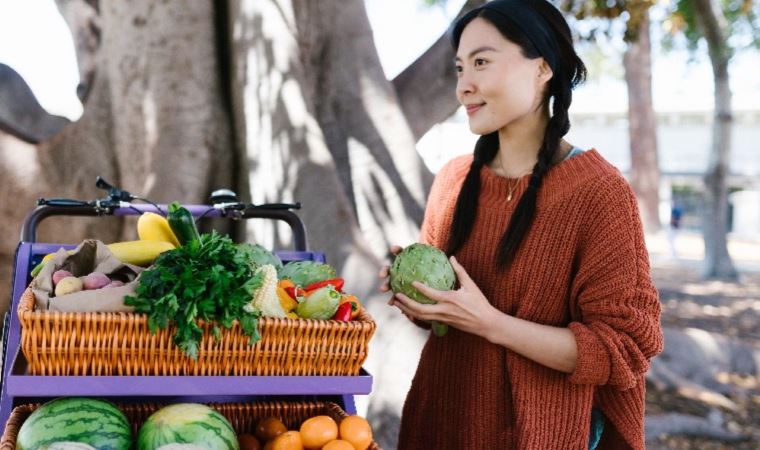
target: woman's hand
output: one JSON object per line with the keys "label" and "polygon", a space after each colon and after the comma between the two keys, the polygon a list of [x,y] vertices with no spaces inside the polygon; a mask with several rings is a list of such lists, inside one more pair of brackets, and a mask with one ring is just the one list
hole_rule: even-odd
{"label": "woman's hand", "polygon": [[[378,275],[381,280],[383,280],[383,284],[380,287],[380,292],[384,293],[390,291],[389,278],[389,273],[390,265],[384,265],[381,269]],[[400,251],[401,253],[402,247],[393,244],[390,248],[390,253],[396,256]]]}
{"label": "woman's hand", "polygon": [[[379,288],[380,292],[384,293],[390,291],[389,276],[390,265],[384,265],[381,269],[378,275],[383,282]],[[390,252],[392,255],[396,255],[401,252],[403,248],[397,245],[392,245],[390,248]],[[391,296],[390,300],[388,302],[389,305],[393,305],[395,300],[395,296]],[[414,318],[405,313],[404,315],[411,321],[414,322]]]}
{"label": "woman's hand", "polygon": [[444,323],[466,332],[484,337],[488,336],[490,324],[494,322],[494,317],[503,314],[490,303],[457,260],[452,256],[450,261],[459,281],[460,288],[452,291],[442,291],[434,289],[418,282],[414,282],[413,286],[429,298],[438,302],[437,304],[421,304],[399,293],[388,303],[397,307],[408,317],[424,321],[435,321]]}

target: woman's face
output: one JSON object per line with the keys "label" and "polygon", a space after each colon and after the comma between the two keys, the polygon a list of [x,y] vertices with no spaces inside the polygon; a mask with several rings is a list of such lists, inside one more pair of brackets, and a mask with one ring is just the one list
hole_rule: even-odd
{"label": "woman's face", "polygon": [[486,20],[478,17],[471,21],[463,30],[455,59],[458,78],[456,93],[459,102],[466,107],[471,132],[481,135],[487,134],[506,127],[532,114],[540,113],[545,86],[551,77],[551,71],[543,58],[529,59],[524,56],[519,46],[506,39],[495,26]]}

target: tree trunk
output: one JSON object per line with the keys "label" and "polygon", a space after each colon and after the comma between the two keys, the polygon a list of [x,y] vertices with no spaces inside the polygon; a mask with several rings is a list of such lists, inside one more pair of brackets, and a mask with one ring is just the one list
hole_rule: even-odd
{"label": "tree trunk", "polygon": [[[367,283],[365,272],[374,275],[380,257],[384,256],[391,243],[406,244],[416,240],[427,191],[425,177],[430,175],[415,150],[415,140],[401,110],[391,83],[384,77],[362,1],[282,1],[276,2],[238,1],[232,5],[233,35],[233,98],[235,102],[235,128],[240,149],[253,162],[250,174],[252,199],[256,203],[281,199],[301,201],[304,206],[302,213],[313,247],[327,252],[338,269],[349,269]],[[255,236],[270,236],[273,228],[268,224],[252,224]],[[371,263],[369,267],[348,263],[353,257]],[[278,233],[278,245],[289,243],[289,235]],[[372,281],[360,286],[365,293],[376,282]]]}
{"label": "tree trunk", "polygon": [[715,96],[713,134],[710,156],[705,181],[705,208],[703,222],[703,232],[705,244],[705,265],[703,275],[707,278],[736,279],[738,275],[727,249],[728,213],[728,192],[727,179],[729,168],[732,126],[731,94],[728,67],[731,56],[731,51],[727,44],[727,24],[720,5],[715,0],[695,0],[693,4],[698,24],[707,42],[714,76]]}
{"label": "tree trunk", "polygon": [[652,99],[651,48],[648,12],[643,14],[635,41],[629,43],[623,58],[628,95],[628,111],[631,160],[631,185],[638,199],[643,221],[646,231],[653,232],[660,230],[659,209],[659,173],[656,128],[656,121]]}
{"label": "tree trunk", "polygon": [[[218,71],[212,4],[196,2],[185,5],[144,0],[130,3],[110,2],[101,6],[102,40],[96,61],[96,75],[82,118],[50,142],[39,147],[43,174],[54,190],[49,195],[91,198],[101,194],[94,189],[95,176],[100,175],[116,185],[159,202],[181,201],[189,203],[204,203],[212,187],[231,187],[232,157],[228,116],[223,107]],[[106,240],[135,238],[134,227],[111,226],[102,220],[77,218],[69,221],[56,219],[55,236],[51,242],[75,242],[85,237],[99,237]]]}
{"label": "tree trunk", "polygon": [[86,99],[95,76],[97,62],[96,57],[101,39],[101,29],[98,0],[56,0],[57,7],[71,31],[77,58],[80,78],[77,93],[80,99]]}
{"label": "tree trunk", "polygon": [[[432,126],[445,120],[454,114],[460,105],[455,95],[456,77],[453,61],[455,53],[451,45],[447,29],[431,47],[409,66],[393,79],[393,84],[402,109],[413,133],[417,142]],[[460,17],[470,10],[486,2],[484,0],[467,0],[456,17]]]}
{"label": "tree trunk", "polygon": [[[337,174],[336,165],[325,142],[325,136],[315,116],[315,89],[308,83],[309,77],[299,45],[310,37],[296,31],[296,14],[291,1],[269,2],[243,0],[230,3],[231,30],[232,92],[235,141],[242,159],[239,163],[250,181],[250,197],[254,203],[278,201],[300,201],[304,207],[299,213],[307,228],[311,248],[327,253],[329,260],[349,283],[357,283],[357,294],[369,295],[376,282],[373,276],[379,265],[379,260],[366,245],[360,233],[354,211]],[[247,221],[249,236],[266,246],[277,248],[288,248],[293,240],[290,231],[267,221]]]}

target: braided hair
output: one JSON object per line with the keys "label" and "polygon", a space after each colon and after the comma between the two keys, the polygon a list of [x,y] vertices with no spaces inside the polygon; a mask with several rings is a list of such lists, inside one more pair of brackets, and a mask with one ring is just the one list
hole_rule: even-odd
{"label": "braided hair", "polygon": [[[556,44],[552,46],[556,54],[550,55],[556,62],[544,99],[545,106],[552,99],[552,113],[546,126],[543,139],[527,190],[521,197],[507,228],[501,237],[497,253],[497,265],[506,268],[514,258],[522,240],[530,227],[536,212],[537,196],[544,177],[557,158],[561,141],[570,129],[568,112],[572,99],[572,89],[585,80],[586,68],[574,49],[570,29],[560,12],[546,0],[520,2],[527,8],[533,8],[540,16],[542,20],[537,21],[537,26],[542,28],[542,32],[552,35]],[[447,247],[447,254],[455,254],[468,239],[476,217],[480,185],[480,173],[483,166],[490,163],[496,156],[499,150],[499,130],[482,136],[476,141],[473,160],[457,199]],[[479,16],[495,26],[505,38],[519,46],[524,57],[531,59],[544,57],[529,36],[509,16],[489,8],[486,6],[472,10],[457,21],[452,28],[451,35],[453,47],[458,48],[462,33],[467,24]]]}

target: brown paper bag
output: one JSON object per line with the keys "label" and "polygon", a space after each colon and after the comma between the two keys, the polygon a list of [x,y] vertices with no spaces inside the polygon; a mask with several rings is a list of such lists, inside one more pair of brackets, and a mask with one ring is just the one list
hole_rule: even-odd
{"label": "brown paper bag", "polygon": [[[125,295],[133,295],[139,282],[138,277],[143,268],[129,264],[124,263],[114,256],[105,244],[99,240],[89,239],[84,241],[75,249],[71,255],[64,249],[59,249],[55,255],[32,281],[31,286],[36,302],[36,309],[41,310],[72,312],[133,312],[133,307],[124,304],[123,299]],[[70,271],[74,276],[82,278],[93,272],[99,272],[103,273],[113,280],[119,280],[126,283],[122,286],[113,288],[105,288],[94,290],[86,290],[57,297],[54,296],[53,273],[60,269]]]}

